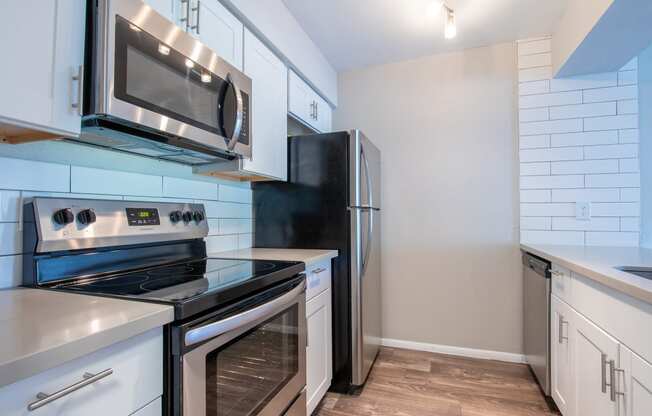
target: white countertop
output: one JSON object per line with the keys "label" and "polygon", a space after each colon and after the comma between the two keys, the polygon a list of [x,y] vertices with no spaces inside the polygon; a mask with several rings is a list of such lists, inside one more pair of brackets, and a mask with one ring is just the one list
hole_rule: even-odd
{"label": "white countertop", "polygon": [[652,280],[648,280],[638,276],[615,269],[618,266],[629,266],[652,267],[652,250],[638,247],[604,247],[521,244],[522,249],[532,253],[598,282],[604,285],[638,299],[652,304]]}
{"label": "white countertop", "polygon": [[174,319],[174,309],[170,306],[144,302],[123,300],[37,289],[16,288],[0,290],[0,387],[34,375],[151,329],[165,325]]}
{"label": "white countertop", "polygon": [[285,249],[263,248],[250,248],[231,251],[215,253],[210,253],[209,256],[216,257],[234,259],[271,260],[300,261],[308,265],[338,257],[338,250],[331,250],[325,249],[321,250],[315,249]]}

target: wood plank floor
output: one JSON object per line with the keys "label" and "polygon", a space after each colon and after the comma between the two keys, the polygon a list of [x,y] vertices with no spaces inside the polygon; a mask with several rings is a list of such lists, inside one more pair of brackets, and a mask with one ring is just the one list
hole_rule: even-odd
{"label": "wood plank floor", "polygon": [[502,416],[546,416],[559,414],[550,411],[528,368],[524,365],[389,348],[383,348],[374,366],[364,389],[359,396],[350,396],[328,393],[314,414],[320,416]]}

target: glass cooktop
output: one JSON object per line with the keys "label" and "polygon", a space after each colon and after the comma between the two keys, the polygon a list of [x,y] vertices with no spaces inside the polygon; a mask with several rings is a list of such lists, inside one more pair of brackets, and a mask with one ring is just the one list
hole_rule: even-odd
{"label": "glass cooktop", "polygon": [[51,288],[62,290],[115,297],[125,297],[169,303],[177,305],[193,303],[201,303],[201,307],[193,308],[207,309],[255,292],[292,277],[305,270],[305,265],[300,262],[208,258],[183,263],[154,267],[143,270],[116,274],[99,278],[58,285]]}

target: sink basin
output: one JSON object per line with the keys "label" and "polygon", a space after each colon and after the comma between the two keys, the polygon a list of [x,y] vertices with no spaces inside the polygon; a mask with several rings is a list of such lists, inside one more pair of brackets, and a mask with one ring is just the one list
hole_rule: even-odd
{"label": "sink basin", "polygon": [[652,267],[645,267],[625,266],[619,266],[621,267],[616,267],[616,269],[650,280],[652,280]]}

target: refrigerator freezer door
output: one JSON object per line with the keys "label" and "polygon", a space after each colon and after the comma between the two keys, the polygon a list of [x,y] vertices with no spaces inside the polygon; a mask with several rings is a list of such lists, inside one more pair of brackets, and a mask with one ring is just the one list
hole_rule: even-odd
{"label": "refrigerator freezer door", "polygon": [[380,215],[381,211],[367,208],[352,208],[351,212],[352,232],[351,291],[352,297],[351,309],[352,317],[352,384],[358,386],[363,385],[380,348],[381,336],[381,280]]}
{"label": "refrigerator freezer door", "polygon": [[380,208],[381,192],[381,178],[380,167],[381,159],[380,152],[372,142],[359,130],[353,130],[350,134],[350,145],[351,165],[350,170],[351,174],[350,179],[350,205],[356,207],[367,207]]}

